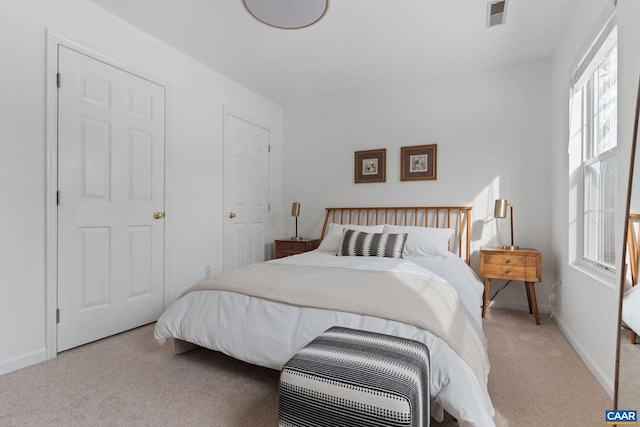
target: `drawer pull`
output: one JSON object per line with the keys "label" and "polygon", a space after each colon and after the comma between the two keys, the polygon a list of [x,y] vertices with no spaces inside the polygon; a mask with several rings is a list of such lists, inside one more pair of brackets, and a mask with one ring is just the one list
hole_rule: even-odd
{"label": "drawer pull", "polygon": [[508,264],[512,262],[512,260],[513,259],[509,258],[507,259],[506,260],[507,265]]}
{"label": "drawer pull", "polygon": [[512,271],[509,267],[506,271],[507,274],[511,273]]}

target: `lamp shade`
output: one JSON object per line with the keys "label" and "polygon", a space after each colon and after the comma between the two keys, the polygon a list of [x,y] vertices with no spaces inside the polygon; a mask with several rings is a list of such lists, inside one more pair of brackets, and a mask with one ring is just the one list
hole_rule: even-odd
{"label": "lamp shade", "polygon": [[298,202],[293,202],[291,212],[291,216],[298,217],[300,214],[300,210],[301,204]]}
{"label": "lamp shade", "polygon": [[494,212],[494,218],[503,218],[507,217],[507,208],[510,208],[510,216],[511,246],[501,246],[501,248],[506,249],[516,250],[520,247],[514,245],[513,226],[513,204],[504,199],[498,199],[495,201]]}
{"label": "lamp shade", "polygon": [[504,218],[508,215],[507,214],[508,201],[504,199],[498,199],[495,201],[494,212],[494,217],[497,218]]}

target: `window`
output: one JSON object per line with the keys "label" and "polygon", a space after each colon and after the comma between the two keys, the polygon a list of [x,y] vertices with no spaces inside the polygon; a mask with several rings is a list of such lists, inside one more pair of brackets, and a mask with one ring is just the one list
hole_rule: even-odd
{"label": "window", "polygon": [[571,135],[574,148],[570,153],[575,155],[579,144],[580,160],[578,169],[580,178],[579,186],[576,217],[581,225],[576,247],[581,249],[581,260],[606,270],[615,271],[615,217],[617,160],[616,156],[617,146],[617,50],[615,25],[608,30],[605,29],[579,67],[574,78],[572,104]]}

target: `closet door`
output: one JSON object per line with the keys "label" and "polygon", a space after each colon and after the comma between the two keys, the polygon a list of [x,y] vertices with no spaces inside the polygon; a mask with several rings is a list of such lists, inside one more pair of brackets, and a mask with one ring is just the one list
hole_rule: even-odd
{"label": "closet door", "polygon": [[268,253],[266,240],[268,225],[269,199],[269,154],[270,134],[269,130],[230,113],[225,113],[224,172],[224,206],[225,210],[224,227],[224,270],[236,268],[255,262],[265,261]]}
{"label": "closet door", "polygon": [[58,335],[58,352],[155,321],[161,313],[163,304],[164,225],[164,88],[130,73],[59,45],[58,56],[60,83],[58,91],[58,303],[59,314]]}

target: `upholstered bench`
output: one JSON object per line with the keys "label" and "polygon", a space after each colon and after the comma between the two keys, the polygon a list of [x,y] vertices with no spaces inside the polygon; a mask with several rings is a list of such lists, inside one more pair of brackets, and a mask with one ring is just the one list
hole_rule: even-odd
{"label": "upholstered bench", "polygon": [[300,351],[285,364],[280,376],[279,415],[279,426],[285,427],[302,426],[406,426],[417,427],[430,426],[430,400],[429,385],[430,363],[428,348],[422,343],[408,339],[340,327],[332,327],[323,333]]}

